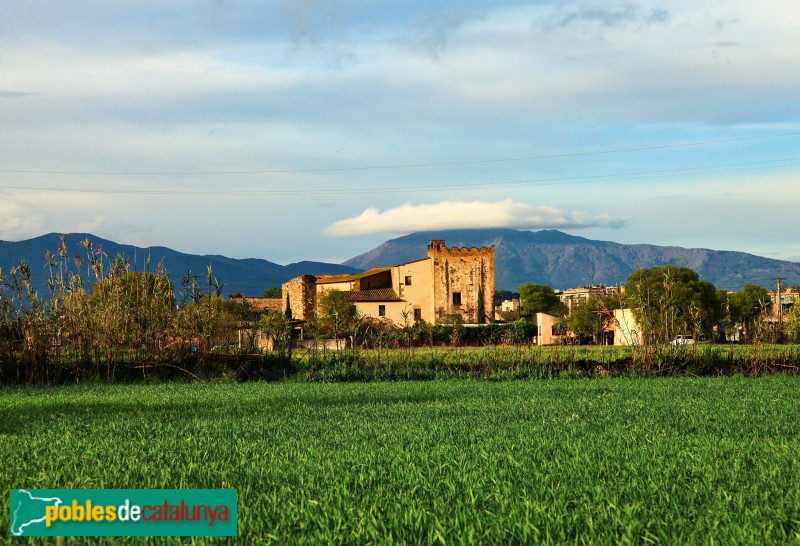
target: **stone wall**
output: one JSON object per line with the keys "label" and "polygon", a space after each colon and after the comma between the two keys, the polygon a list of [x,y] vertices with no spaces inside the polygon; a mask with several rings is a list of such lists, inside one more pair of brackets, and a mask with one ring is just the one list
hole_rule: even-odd
{"label": "stone wall", "polygon": [[315,295],[316,291],[316,278],[312,275],[302,275],[289,280],[282,285],[282,309],[285,314],[290,309],[291,319],[303,320],[307,320],[313,317]]}
{"label": "stone wall", "polygon": [[[495,253],[494,246],[477,248],[458,247],[448,248],[443,240],[434,240],[428,244],[428,256],[433,262],[433,283],[434,305],[438,323],[445,315],[460,314],[467,323],[493,322],[493,302],[495,278]],[[460,296],[460,304],[454,301],[454,295]]]}

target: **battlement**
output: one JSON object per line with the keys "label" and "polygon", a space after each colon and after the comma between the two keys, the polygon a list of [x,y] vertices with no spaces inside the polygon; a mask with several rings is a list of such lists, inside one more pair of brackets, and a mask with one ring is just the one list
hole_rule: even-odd
{"label": "battlement", "polygon": [[486,258],[490,257],[494,258],[494,245],[487,247],[447,247],[444,240],[430,240],[428,247],[428,258],[435,258],[460,257],[482,257]]}

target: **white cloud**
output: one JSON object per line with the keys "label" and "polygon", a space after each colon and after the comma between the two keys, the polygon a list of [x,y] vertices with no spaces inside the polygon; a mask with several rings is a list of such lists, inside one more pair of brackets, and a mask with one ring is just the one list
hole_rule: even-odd
{"label": "white cloud", "polygon": [[45,225],[46,219],[45,215],[29,204],[4,198],[0,202],[0,239],[9,240],[22,240],[34,237],[42,234]]}
{"label": "white cloud", "polygon": [[404,233],[425,230],[489,228],[571,228],[604,226],[621,227],[625,221],[605,213],[594,215],[584,212],[569,212],[547,205],[531,205],[506,199],[496,202],[476,201],[446,201],[434,204],[411,205],[405,204],[382,212],[375,208],[369,208],[357,216],[335,222],[323,230],[325,234],[338,237],[384,233]]}
{"label": "white cloud", "polygon": [[91,221],[86,222],[82,222],[77,226],[77,231],[80,232],[94,233],[106,224],[106,217],[98,213]]}

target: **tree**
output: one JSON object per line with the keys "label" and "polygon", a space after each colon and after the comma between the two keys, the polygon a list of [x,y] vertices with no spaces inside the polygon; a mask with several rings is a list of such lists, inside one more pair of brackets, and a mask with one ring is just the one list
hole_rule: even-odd
{"label": "tree", "polygon": [[627,277],[626,298],[647,340],[667,342],[679,334],[692,333],[696,338],[701,332],[709,336],[713,327],[721,317],[721,307],[715,287],[709,282],[700,280],[697,273],[688,268],[669,265],[638,270]]}
{"label": "tree", "polygon": [[273,286],[263,291],[261,298],[282,298],[282,288],[280,287]]}
{"label": "tree", "polygon": [[519,293],[508,290],[496,290],[494,293],[494,300],[497,302],[509,301],[515,299],[519,299],[520,296]]}
{"label": "tree", "polygon": [[623,308],[625,304],[624,299],[617,294],[598,297],[593,297],[577,305],[573,305],[569,315],[562,323],[566,330],[573,332],[582,341],[591,336],[596,343],[604,344],[603,335],[614,323],[614,317],[613,310]]}
{"label": "tree", "polygon": [[768,314],[772,305],[769,292],[764,288],[760,286],[750,285],[745,285],[743,289],[732,294],[728,297],[731,321],[742,325],[746,337],[750,339],[757,329],[755,326],[762,316]]}
{"label": "tree", "polygon": [[545,285],[533,283],[524,283],[519,288],[520,298],[526,314],[545,313],[552,315],[560,315],[565,313],[565,307],[551,287]]}
{"label": "tree", "polygon": [[272,350],[290,357],[292,349],[292,327],[291,322],[283,313],[266,313],[261,316],[257,324],[257,328],[267,336],[272,342]]}
{"label": "tree", "polygon": [[173,322],[173,327],[177,335],[192,344],[199,343],[203,350],[210,350],[217,344],[227,345],[235,341],[240,324],[235,315],[226,308],[226,302],[222,297],[215,295],[208,295],[199,301],[186,303],[176,312]]}
{"label": "tree", "polygon": [[800,301],[795,300],[795,301],[791,309],[786,316],[787,316],[787,334],[789,341],[797,343],[800,339]]}
{"label": "tree", "polygon": [[317,309],[321,326],[332,334],[335,339],[342,335],[348,335],[353,331],[356,325],[358,315],[356,306],[347,299],[344,292],[337,290],[325,290],[318,298],[318,304]]}
{"label": "tree", "polygon": [[572,307],[567,323],[569,330],[577,335],[580,340],[589,337],[599,338],[602,331],[602,306],[599,299],[592,299]]}

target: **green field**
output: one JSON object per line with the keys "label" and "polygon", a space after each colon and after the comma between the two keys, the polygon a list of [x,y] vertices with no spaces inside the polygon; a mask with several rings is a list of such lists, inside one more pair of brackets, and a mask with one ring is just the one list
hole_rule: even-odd
{"label": "green field", "polygon": [[0,536],[9,541],[8,488],[237,488],[239,496],[239,537],[241,542],[320,543],[663,543],[667,544],[800,543],[800,378],[774,375],[763,377],[625,379],[621,378],[538,381],[447,381],[326,384],[292,383],[112,385],[0,390],[0,480],[6,488],[0,498]]}

